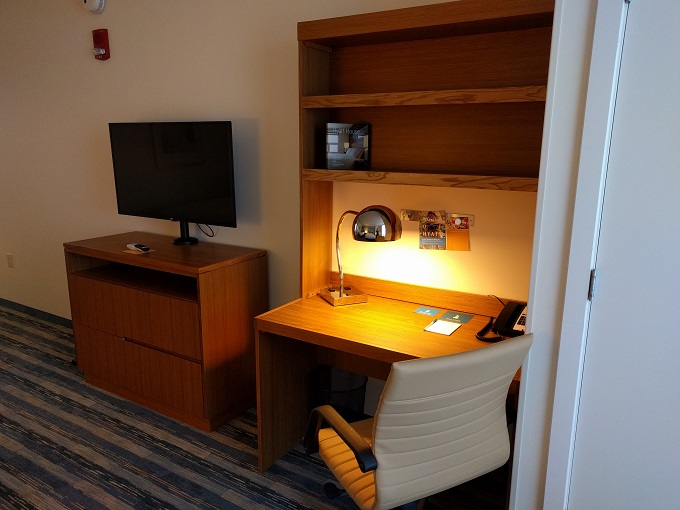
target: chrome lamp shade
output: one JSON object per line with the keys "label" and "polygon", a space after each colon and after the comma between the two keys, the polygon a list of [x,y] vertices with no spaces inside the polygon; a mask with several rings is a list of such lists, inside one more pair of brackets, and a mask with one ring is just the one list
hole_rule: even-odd
{"label": "chrome lamp shade", "polygon": [[367,296],[355,288],[344,287],[340,251],[340,228],[346,216],[350,214],[356,215],[352,227],[353,240],[364,242],[385,242],[399,240],[402,234],[402,226],[399,217],[389,208],[379,205],[372,205],[358,212],[350,210],[342,214],[339,220],[336,231],[336,250],[340,282],[338,288],[331,287],[323,290],[320,294],[324,299],[334,306],[338,306],[350,304],[363,303],[367,301]]}

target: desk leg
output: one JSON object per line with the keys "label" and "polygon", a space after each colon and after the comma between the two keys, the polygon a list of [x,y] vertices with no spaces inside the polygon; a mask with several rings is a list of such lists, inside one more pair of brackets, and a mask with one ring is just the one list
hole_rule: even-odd
{"label": "desk leg", "polygon": [[258,456],[260,473],[266,471],[270,466],[301,441],[312,403],[309,375],[318,365],[315,360],[313,346],[298,341],[272,334],[258,331],[256,339],[257,367]]}

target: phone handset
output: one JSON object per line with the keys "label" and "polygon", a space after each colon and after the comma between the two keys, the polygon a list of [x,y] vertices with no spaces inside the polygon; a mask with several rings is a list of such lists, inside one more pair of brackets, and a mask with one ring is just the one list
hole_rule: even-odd
{"label": "phone handset", "polygon": [[[480,340],[488,342],[495,342],[501,340],[505,337],[515,337],[525,334],[525,329],[527,309],[526,303],[510,301],[504,307],[497,319],[491,318],[485,327],[477,333],[476,337]],[[496,336],[487,337],[486,334],[491,330]]]}

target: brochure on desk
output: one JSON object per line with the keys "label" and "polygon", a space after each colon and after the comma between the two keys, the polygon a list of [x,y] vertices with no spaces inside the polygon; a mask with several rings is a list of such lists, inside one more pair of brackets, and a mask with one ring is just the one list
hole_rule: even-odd
{"label": "brochure on desk", "polygon": [[[473,317],[473,315],[463,313],[454,311],[446,311],[443,315],[429,323],[424,329],[426,331],[441,334],[450,335],[462,325],[470,321]],[[432,315],[432,311],[437,313],[440,311],[426,307],[420,307],[414,311],[422,315]]]}
{"label": "brochure on desk", "polygon": [[423,329],[426,331],[446,335],[450,335],[462,325],[461,323],[435,319]]}

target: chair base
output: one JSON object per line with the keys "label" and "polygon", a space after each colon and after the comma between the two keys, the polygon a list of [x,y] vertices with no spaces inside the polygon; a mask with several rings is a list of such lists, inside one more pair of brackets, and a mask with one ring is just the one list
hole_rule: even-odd
{"label": "chair base", "polygon": [[[348,495],[347,491],[338,483],[332,480],[327,480],[323,486],[324,495],[329,499],[334,500]],[[398,507],[398,510],[424,510],[425,506],[426,498],[421,499],[421,500],[405,504]]]}
{"label": "chair base", "polygon": [[335,482],[329,480],[324,483],[323,487],[324,495],[329,499],[336,499],[347,495],[347,491],[341,486]]}

